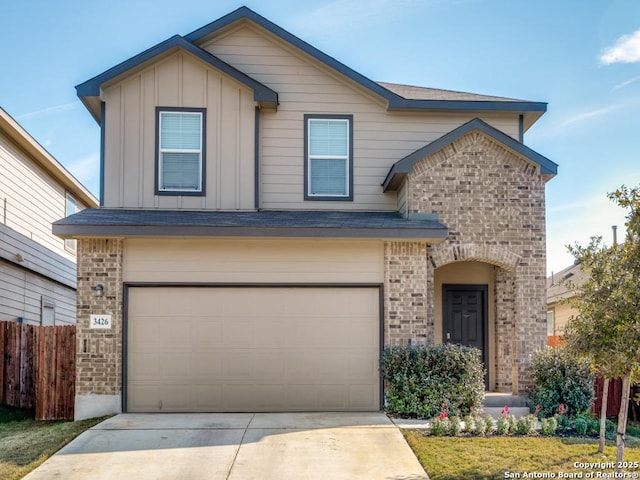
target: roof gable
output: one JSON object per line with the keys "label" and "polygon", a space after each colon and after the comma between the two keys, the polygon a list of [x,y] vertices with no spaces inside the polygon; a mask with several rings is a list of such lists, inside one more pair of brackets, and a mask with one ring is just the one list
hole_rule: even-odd
{"label": "roof gable", "polygon": [[244,6],[186,35],[185,39],[196,44],[202,43],[215,34],[224,31],[237,22],[242,21],[250,21],[275,35],[365,88],[385,99],[389,109],[409,110],[414,109],[441,110],[473,110],[484,111],[488,110],[528,112],[537,112],[528,122],[529,127],[546,109],[546,103],[484,96],[479,95],[477,99],[470,93],[465,99],[451,98],[430,99],[418,98],[408,98],[397,93],[395,88],[387,88],[392,85],[375,82],[345,65],[263,17],[247,7]]}
{"label": "roof gable", "polygon": [[76,90],[78,95],[89,109],[96,120],[100,121],[99,102],[91,102],[90,99],[99,97],[101,86],[105,83],[111,81],[133,69],[153,60],[164,54],[173,50],[181,49],[191,54],[220,71],[251,88],[254,92],[254,100],[268,107],[276,108],[278,101],[278,96],[276,92],[208,52],[191,43],[179,35],[175,35],[167,40],[121,63],[83,83],[76,86]]}
{"label": "roof gable", "polygon": [[526,159],[539,165],[541,175],[552,176],[557,175],[557,164],[497,129],[479,119],[475,118],[400,160],[393,165],[382,184],[384,191],[396,189],[403,177],[411,172],[415,163],[436,152],[460,138],[475,130],[478,130]]}
{"label": "roof gable", "polygon": [[258,14],[244,6],[184,36],[176,35],[87,81],[76,87],[79,96],[98,122],[100,122],[100,107],[99,92],[101,84],[112,79],[170,49],[179,47],[188,51],[254,89],[256,101],[269,103],[271,107],[277,105],[277,93],[197,46],[218,34],[221,34],[239,22],[250,22],[267,31],[381,98],[385,101],[389,110],[431,110],[500,111],[518,112],[523,115],[525,129],[532,125],[546,110],[546,103],[468,94],[464,97],[445,95],[440,95],[435,98],[426,98],[422,95],[402,94],[409,91],[405,88],[399,89],[391,84],[376,83]]}

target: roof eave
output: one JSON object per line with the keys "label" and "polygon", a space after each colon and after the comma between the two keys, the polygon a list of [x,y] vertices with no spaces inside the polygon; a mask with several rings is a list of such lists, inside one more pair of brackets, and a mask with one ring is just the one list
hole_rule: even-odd
{"label": "roof eave", "polygon": [[175,50],[181,49],[191,54],[220,71],[230,76],[253,90],[255,101],[265,108],[277,109],[278,101],[278,94],[270,88],[245,74],[208,52],[191,43],[179,35],[175,35],[170,38],[119,64],[75,87],[77,94],[95,119],[100,123],[100,101],[101,89],[104,84],[114,82],[118,78],[134,69],[154,60],[159,56]]}
{"label": "roof eave", "polygon": [[399,97],[399,100],[390,101],[389,106],[389,110],[402,109],[417,109],[440,110],[495,111],[539,112],[544,113],[547,108],[547,102],[507,101],[483,100],[428,100],[406,99]]}
{"label": "roof eave", "polygon": [[86,206],[95,207],[98,205],[98,201],[84,185],[78,180],[56,159],[43,147],[15,120],[4,109],[0,108],[0,129],[7,133],[9,138],[25,152],[42,168],[53,178],[62,185]]}
{"label": "roof eave", "polygon": [[431,243],[441,243],[447,238],[448,232],[446,228],[376,228],[354,227],[266,227],[244,226],[187,226],[165,225],[73,225],[56,222],[53,226],[53,233],[60,238],[140,236],[195,236],[224,237],[264,237],[323,238],[371,238],[394,239],[418,239]]}
{"label": "roof eave", "polygon": [[558,165],[550,160],[504,133],[498,130],[479,119],[475,118],[405,157],[394,164],[387,175],[382,185],[384,192],[397,187],[401,182],[401,176],[411,173],[414,164],[429,155],[434,153],[467,134],[475,130],[479,130],[511,150],[540,166],[540,173],[546,181],[556,175]]}

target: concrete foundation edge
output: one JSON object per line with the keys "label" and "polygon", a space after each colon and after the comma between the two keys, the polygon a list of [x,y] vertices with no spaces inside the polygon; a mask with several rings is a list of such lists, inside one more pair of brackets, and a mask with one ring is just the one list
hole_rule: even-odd
{"label": "concrete foundation edge", "polygon": [[121,395],[93,395],[76,395],[75,400],[74,420],[78,421],[89,418],[98,417],[106,415],[122,413],[121,402]]}

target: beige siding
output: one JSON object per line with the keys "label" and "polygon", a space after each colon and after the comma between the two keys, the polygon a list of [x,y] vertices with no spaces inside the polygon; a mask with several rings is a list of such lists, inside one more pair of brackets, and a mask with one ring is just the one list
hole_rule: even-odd
{"label": "beige siding", "polygon": [[0,225],[0,258],[11,263],[17,264],[21,267],[51,279],[72,288],[76,288],[76,266],[75,262],[55,253],[12,229],[4,225]]}
{"label": "beige siding", "polygon": [[56,325],[75,324],[75,318],[76,294],[74,289],[59,285],[24,269],[18,268],[0,260],[0,321],[16,321],[18,317],[24,318],[25,323],[40,325],[42,312],[42,301],[43,297],[54,303],[54,316]]}
{"label": "beige siding", "polygon": [[0,223],[36,242],[49,250],[70,260],[75,261],[75,255],[65,250],[63,240],[53,235],[51,231],[51,223],[65,217],[66,192],[64,187],[52,179],[50,175],[32,161],[0,131]]}
{"label": "beige siding", "polygon": [[566,326],[569,321],[571,317],[576,316],[579,312],[568,304],[566,303],[556,303],[549,307],[549,309],[554,311],[554,335],[564,335],[565,333]]}
{"label": "beige siding", "polygon": [[[150,67],[106,88],[102,96],[106,104],[105,141],[105,207],[148,208],[220,209],[229,210],[254,208],[254,110],[253,91],[188,54],[179,52],[161,60]],[[206,197],[182,196],[155,196],[155,106],[174,107],[206,107]]]}
{"label": "beige siding", "polygon": [[404,216],[408,215],[407,203],[407,199],[408,193],[407,191],[409,187],[407,181],[403,181],[397,193],[397,208],[400,213]]}
{"label": "beige siding", "polygon": [[[393,163],[447,133],[476,116],[513,137],[518,139],[518,119],[516,114],[452,113],[389,113],[379,99],[288,45],[256,27],[243,26],[201,46],[218,57],[278,92],[280,105],[277,112],[264,112],[261,116],[261,207],[273,209],[306,208],[378,210],[396,210],[398,204],[395,192],[382,193],[381,184]],[[303,115],[314,113],[354,114],[354,202],[303,202]]]}
{"label": "beige siding", "polygon": [[124,282],[209,282],[230,283],[235,282],[254,283],[383,283],[383,245],[381,241],[314,240],[284,239],[273,240],[219,239],[126,239],[124,249]]}

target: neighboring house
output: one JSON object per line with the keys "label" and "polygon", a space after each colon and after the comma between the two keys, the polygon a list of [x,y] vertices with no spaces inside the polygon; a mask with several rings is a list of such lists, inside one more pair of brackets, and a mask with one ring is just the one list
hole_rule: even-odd
{"label": "neighboring house", "polygon": [[52,234],[53,222],[87,207],[97,207],[98,200],[83,186],[18,124],[7,112],[0,108],[0,321],[15,321],[37,325],[53,325],[76,324],[76,241],[71,239],[64,240]]}
{"label": "neighboring house", "polygon": [[569,287],[569,283],[579,286],[583,283],[587,275],[583,272],[579,263],[575,263],[559,272],[553,274],[547,278],[547,335],[550,337],[560,337],[564,336],[567,323],[572,316],[576,316],[578,312],[567,300],[575,296],[575,292]]}
{"label": "neighboring house", "polygon": [[[80,254],[76,418],[111,412],[379,410],[383,405],[378,363],[381,346],[449,342],[476,345],[483,353],[489,390],[516,393],[526,390],[532,352],[546,345],[545,300],[545,183],[557,173],[556,164],[522,144],[524,132],[547,110],[544,103],[371,81],[250,10],[245,6],[185,36],[176,35],[76,87],[80,97],[102,129],[102,204],[55,223],[54,232],[66,239],[77,239]],[[90,315],[111,315],[111,326],[103,329],[89,328]]]}

